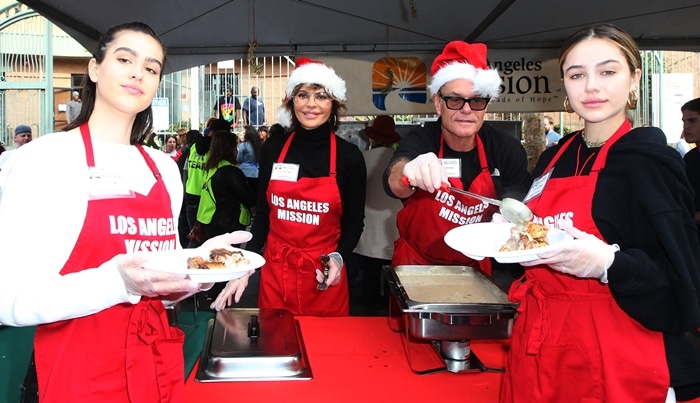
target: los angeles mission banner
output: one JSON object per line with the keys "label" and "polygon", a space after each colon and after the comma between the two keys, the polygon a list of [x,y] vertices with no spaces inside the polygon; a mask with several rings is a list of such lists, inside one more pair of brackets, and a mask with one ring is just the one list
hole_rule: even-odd
{"label": "los angeles mission banner", "polygon": [[[383,56],[374,54],[353,54],[351,58],[345,58],[326,56],[316,57],[334,68],[339,75],[346,79],[349,115],[407,114],[423,114],[435,112],[427,87],[430,81],[430,67],[437,54],[394,54]],[[531,50],[489,50],[488,54],[490,66],[497,69],[503,81],[499,98],[489,105],[488,112],[547,112],[563,110],[563,102],[565,93],[558,69],[557,51],[551,50],[535,49]]]}

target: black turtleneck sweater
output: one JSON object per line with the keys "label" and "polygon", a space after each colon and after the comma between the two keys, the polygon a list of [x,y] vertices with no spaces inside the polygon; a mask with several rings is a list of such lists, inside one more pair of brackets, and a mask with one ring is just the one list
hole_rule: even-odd
{"label": "black turtleneck sweater", "polygon": [[[343,208],[343,214],[341,220],[341,235],[336,250],[347,260],[358,242],[363,229],[366,182],[366,168],[362,154],[358,147],[336,136],[337,154],[337,181]],[[315,178],[328,176],[330,164],[330,126],[326,124],[314,130],[296,129],[296,133],[283,162],[299,164],[299,178],[308,177]],[[268,139],[262,146],[260,158],[258,199],[256,206],[256,212],[251,231],[254,237],[246,244],[249,250],[259,252],[265,244],[270,227],[275,224],[276,219],[270,220],[270,208],[267,198],[267,192],[273,163],[277,162],[282,149],[290,134],[285,134]]]}

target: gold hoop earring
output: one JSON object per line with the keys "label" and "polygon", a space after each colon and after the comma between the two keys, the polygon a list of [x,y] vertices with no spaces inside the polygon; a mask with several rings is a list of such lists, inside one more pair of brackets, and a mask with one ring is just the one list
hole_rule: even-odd
{"label": "gold hoop earring", "polygon": [[637,108],[638,98],[638,94],[636,89],[633,89],[628,96],[627,105],[630,110],[634,110]]}
{"label": "gold hoop earring", "polygon": [[574,111],[570,104],[568,97],[566,95],[563,103],[564,107],[564,110],[568,113],[573,113]]}

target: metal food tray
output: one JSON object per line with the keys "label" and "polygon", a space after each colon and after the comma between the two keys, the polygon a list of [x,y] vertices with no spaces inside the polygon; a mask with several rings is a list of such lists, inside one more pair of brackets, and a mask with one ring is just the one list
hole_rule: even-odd
{"label": "metal food tray", "polygon": [[215,318],[209,320],[205,339],[195,380],[200,382],[292,380],[308,380],[313,378],[304,345],[299,324],[289,311],[281,309],[229,309],[218,311]]}
{"label": "metal food tray", "polygon": [[[390,304],[390,316],[402,316],[407,332],[414,338],[428,340],[449,340],[500,339],[510,337],[516,312],[517,304],[508,301],[507,293],[496,284],[490,277],[471,267],[464,266],[405,265],[403,266],[386,266],[385,270],[395,303]],[[401,312],[393,312],[397,307]]]}

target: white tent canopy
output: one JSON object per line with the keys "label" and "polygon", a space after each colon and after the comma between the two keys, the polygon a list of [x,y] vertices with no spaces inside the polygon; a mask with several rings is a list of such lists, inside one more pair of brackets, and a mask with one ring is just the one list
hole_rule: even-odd
{"label": "white tent canopy", "polygon": [[700,4],[695,0],[589,0],[583,3],[563,0],[465,0],[208,0],[21,0],[27,5],[63,29],[89,50],[93,49],[101,33],[112,25],[130,21],[143,21],[154,28],[168,49],[169,60],[166,73],[195,66],[225,60],[246,58],[252,42],[256,43],[255,56],[287,55],[348,55],[354,53],[429,52],[438,53],[447,41],[458,39],[485,43],[492,49],[526,49],[559,48],[566,38],[580,28],[602,22],[613,23],[628,31],[644,49],[700,51]]}

